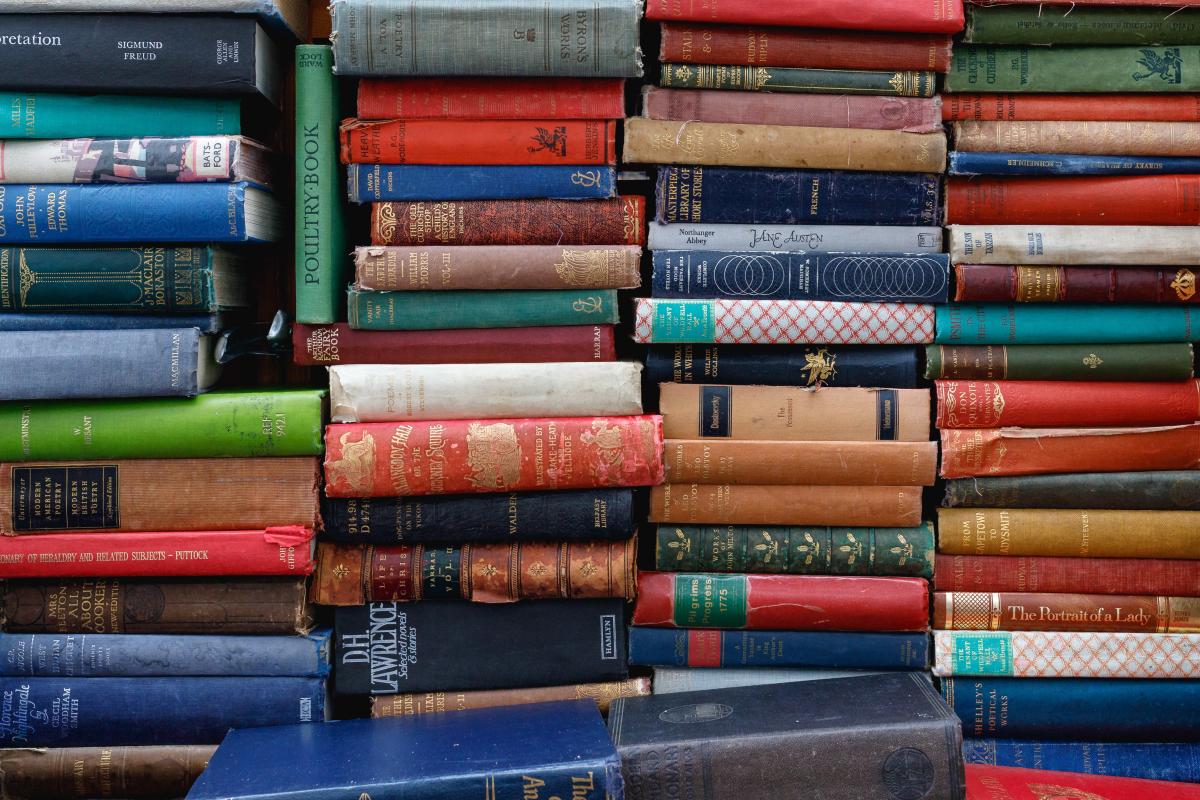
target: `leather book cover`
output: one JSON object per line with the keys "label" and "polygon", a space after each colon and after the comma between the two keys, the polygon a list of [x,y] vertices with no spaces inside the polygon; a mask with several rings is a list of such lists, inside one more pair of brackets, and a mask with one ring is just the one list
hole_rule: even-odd
{"label": "leather book cover", "polygon": [[362,164],[503,165],[563,164],[568,165],[610,165],[616,163],[616,122],[608,120],[431,120],[392,119],[388,120],[366,120],[350,119],[342,122],[339,130],[341,162]]}
{"label": "leather book cover", "polygon": [[934,593],[933,628],[952,630],[1059,631],[1079,631],[1153,633],[1200,633],[1200,598],[1159,596],[1030,592],[983,592],[952,591]]}
{"label": "leather book cover", "polygon": [[1052,557],[984,556],[955,556],[938,554],[935,559],[933,588],[942,591],[996,592],[1099,593],[1122,595],[1193,596],[1200,583],[1200,561],[1164,559],[1111,559]]}
{"label": "leather book cover", "polygon": [[1095,508],[1145,510],[1200,510],[1200,471],[1189,470],[1107,473],[1074,473],[1013,477],[967,478],[947,481],[942,505],[947,507],[1036,508]]}
{"label": "leather book cover", "polygon": [[584,288],[636,288],[641,285],[640,266],[642,251],[638,246],[582,247],[520,245],[516,246],[493,246],[359,247],[355,249],[356,287],[363,290],[384,291],[442,291],[496,289],[505,290],[570,290]]}
{"label": "leather book cover", "polygon": [[442,691],[376,696],[371,698],[371,718],[415,716],[424,714],[566,700],[594,700],[602,714],[607,714],[613,700],[622,697],[646,696],[651,693],[651,679],[642,677],[610,682],[499,690],[485,690],[450,692]]}
{"label": "leather book cover", "polygon": [[967,764],[965,770],[968,795],[1000,800],[1056,800],[1060,798],[1077,800],[1200,800],[1200,785],[1187,783],[1057,771],[986,765]]}
{"label": "leather book cover", "polygon": [[470,77],[437,77],[433,78],[369,78],[358,81],[357,116],[361,119],[564,119],[619,119],[624,117],[624,79],[613,79],[552,77],[533,79]]}
{"label": "leather book cover", "polygon": [[3,776],[3,795],[6,800],[68,800],[72,798],[118,796],[129,798],[183,797],[205,768],[217,745],[148,746],[20,748],[0,750],[0,772]]}
{"label": "leather book cover", "polygon": [[1187,304],[1199,302],[1195,270],[1186,266],[1162,268],[1025,266],[974,265],[956,265],[956,302],[1142,303]]}
{"label": "leather book cover", "polygon": [[[1193,380],[1177,382],[1073,382],[1061,380],[1031,381],[940,381],[936,381],[937,413],[935,423],[938,428],[1001,428],[1014,427],[1037,428],[1090,428],[1130,426],[1159,426],[1190,423],[1200,419],[1200,382]],[[664,414],[665,427],[671,419]]]}
{"label": "leather book cover", "polygon": [[1194,225],[1200,223],[1200,175],[1154,175],[1146,176],[951,177],[946,180],[945,219],[947,224],[1154,225]]}
{"label": "leather book cover", "polygon": [[974,120],[983,121],[1039,121],[1052,120],[1075,121],[1161,121],[1200,122],[1200,109],[1193,96],[1177,96],[1161,94],[1134,95],[1088,94],[1051,94],[951,93],[943,96],[942,117],[948,121]]}
{"label": "leather book cover", "polygon": [[922,489],[918,486],[789,486],[769,485],[685,484],[656,485],[651,492],[650,522],[704,524],[877,526],[892,527],[910,527],[922,522]]}
{"label": "leather book cover", "polygon": [[933,485],[936,478],[937,442],[849,441],[743,441],[724,439],[670,439],[664,442],[664,457],[667,481],[673,483],[733,484],[854,485]]}

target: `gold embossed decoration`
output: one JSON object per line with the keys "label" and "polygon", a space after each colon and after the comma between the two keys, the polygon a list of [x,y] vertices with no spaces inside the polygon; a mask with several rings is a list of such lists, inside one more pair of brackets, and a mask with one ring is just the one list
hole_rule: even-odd
{"label": "gold embossed decoration", "polygon": [[800,370],[808,373],[807,386],[820,385],[836,376],[836,355],[832,354],[827,348],[821,348],[815,353],[805,353],[805,364]]}
{"label": "gold embossed decoration", "polygon": [[596,249],[587,250],[562,250],[562,261],[554,264],[555,271],[565,285],[582,287],[603,285],[610,277],[608,251]]}
{"label": "gold embossed decoration", "polygon": [[377,220],[377,225],[379,234],[383,241],[390,241],[394,238],[398,224],[394,206],[388,203],[383,203],[376,206],[378,215]]}
{"label": "gold embossed decoration", "polygon": [[1103,359],[1093,353],[1090,353],[1081,360],[1083,364],[1091,369],[1095,369],[1104,363]]}
{"label": "gold embossed decoration", "polygon": [[682,561],[691,554],[692,540],[679,528],[674,528],[674,538],[667,543],[667,547],[676,551],[675,560]]}
{"label": "gold embossed decoration", "polygon": [[496,423],[490,424],[470,423],[467,434],[468,454],[468,464],[472,472],[469,481],[477,488],[506,489],[516,484],[520,478],[521,452],[515,428],[511,423]]}
{"label": "gold embossed decoration", "polygon": [[1029,784],[1028,787],[1037,800],[1109,800],[1101,795],[1075,788],[1049,784]]}
{"label": "gold embossed decoration", "polygon": [[376,456],[376,444],[373,436],[365,431],[359,441],[350,441],[357,433],[352,431],[345,433],[340,437],[341,457],[327,463],[327,473],[335,475],[338,483],[344,486],[345,490],[360,493],[362,497],[368,495],[372,487]]}
{"label": "gold embossed decoration", "polygon": [[1196,289],[1196,284],[1195,275],[1190,269],[1184,268],[1180,268],[1170,286],[1175,292],[1178,299],[1182,301],[1188,301],[1195,295]]}

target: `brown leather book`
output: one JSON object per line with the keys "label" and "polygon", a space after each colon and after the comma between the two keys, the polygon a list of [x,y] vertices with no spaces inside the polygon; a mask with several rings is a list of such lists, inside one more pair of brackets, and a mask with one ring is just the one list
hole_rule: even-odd
{"label": "brown leather book", "polygon": [[674,483],[794,485],[934,485],[937,465],[937,442],[816,442],[744,441],[713,439],[689,439],[665,441],[666,481]]}
{"label": "brown leather book", "polygon": [[139,800],[184,796],[206,766],[217,746],[177,745],[170,746],[79,747],[38,749],[0,749],[0,795],[6,800],[75,800],[79,798],[121,798]]}
{"label": "brown leather book", "polygon": [[652,488],[650,522],[666,522],[720,524],[912,527],[921,524],[921,488],[916,486],[794,486],[665,484]]}
{"label": "brown leather book", "polygon": [[632,678],[621,681],[518,689],[451,692],[410,693],[372,697],[371,716],[375,718],[399,716],[413,716],[422,714],[566,700],[594,699],[602,713],[606,713],[612,701],[622,697],[646,696],[652,692],[650,678]]}

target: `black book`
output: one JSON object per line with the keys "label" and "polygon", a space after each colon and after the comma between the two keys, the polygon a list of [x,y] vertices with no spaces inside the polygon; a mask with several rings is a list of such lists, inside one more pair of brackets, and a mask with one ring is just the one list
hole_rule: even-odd
{"label": "black book", "polygon": [[777,800],[782,797],[803,797],[807,800],[960,800],[966,796],[960,722],[923,674],[899,672],[842,679],[766,685],[619,699],[611,707],[608,725],[622,760],[626,800],[685,797],[713,800]]}

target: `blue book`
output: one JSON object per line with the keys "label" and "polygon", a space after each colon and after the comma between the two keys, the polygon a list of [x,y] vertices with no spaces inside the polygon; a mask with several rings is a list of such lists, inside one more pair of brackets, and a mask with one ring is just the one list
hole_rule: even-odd
{"label": "blue book", "polygon": [[456,166],[351,164],[347,166],[349,200],[358,204],[377,201],[540,199],[601,199],[616,197],[616,171],[614,167],[541,165],[519,166]]}
{"label": "blue book", "polygon": [[873,633],[728,630],[707,632],[702,653],[691,648],[691,630],[632,626],[629,631],[629,663],[634,666],[721,667],[812,667],[846,669],[925,669],[928,662],[928,636],[924,633]]}
{"label": "blue book", "polygon": [[937,306],[935,344],[1079,344],[1178,342],[1200,341],[1200,319],[1192,320],[1190,306],[1129,306],[1041,304],[954,304]]}
{"label": "blue book", "polygon": [[647,385],[670,382],[689,383],[716,383],[732,385],[826,386],[916,388],[918,379],[918,354],[916,348],[907,346],[831,346],[813,345],[791,346],[728,344],[651,345],[647,352],[645,373]]}
{"label": "blue book", "polygon": [[331,630],[325,629],[303,636],[155,635],[56,633],[0,633],[0,675],[31,677],[78,677],[293,676],[302,677],[327,675],[330,669]]}
{"label": "blue book", "polygon": [[659,168],[656,190],[659,223],[690,223],[884,225],[940,225],[940,175],[932,174],[726,167],[671,166]]}
{"label": "blue book", "polygon": [[207,183],[172,184],[62,185],[0,185],[0,244],[49,244],[131,242],[182,243],[275,242],[289,228],[278,204],[270,194],[243,182],[227,184]]}
{"label": "blue book", "polygon": [[1108,176],[1200,173],[1200,158],[1181,157],[1041,154],[978,152],[963,152],[955,151],[950,153],[948,174],[969,176],[980,175],[1024,175],[1028,176],[1051,175],[1110,175]]}
{"label": "blue book", "polygon": [[1200,739],[1200,680],[1169,679],[1002,678],[942,678],[942,694],[962,720],[964,737],[973,738],[1145,741],[1188,741]]}
{"label": "blue book", "polygon": [[322,721],[325,714],[325,681],[321,678],[276,677],[101,678],[34,678],[0,677],[0,747],[66,747],[183,744],[218,744],[229,729]]}
{"label": "blue book", "polygon": [[623,800],[620,760],[593,700],[518,705],[411,717],[337,721],[317,726],[293,726],[233,731],[226,737],[189,793],[186,800],[232,800],[239,797],[260,800],[347,800],[354,797],[375,800],[448,800],[452,798],[567,800]]}
{"label": "blue book", "polygon": [[105,314],[44,313],[31,314],[19,313],[0,313],[0,332],[11,331],[109,330],[163,328],[195,328],[205,333],[217,332],[224,327],[225,318],[221,315],[185,315],[177,316],[155,315]]}
{"label": "blue book", "polygon": [[948,254],[850,253],[815,254],[794,252],[742,252],[699,250],[656,250],[653,254],[652,295],[661,298],[858,301],[899,303],[912,302],[946,303],[948,298],[950,262]]}
{"label": "blue book", "polygon": [[1200,743],[1057,742],[1048,741],[985,739],[965,739],[963,745],[963,752],[966,763],[1015,767],[1180,782],[1200,782]]}

